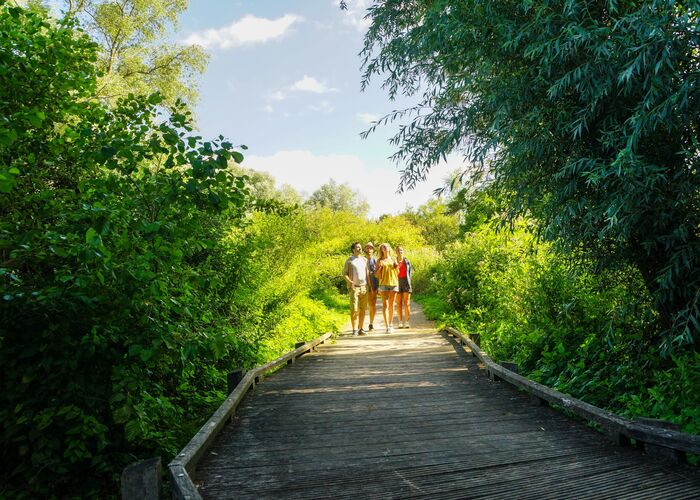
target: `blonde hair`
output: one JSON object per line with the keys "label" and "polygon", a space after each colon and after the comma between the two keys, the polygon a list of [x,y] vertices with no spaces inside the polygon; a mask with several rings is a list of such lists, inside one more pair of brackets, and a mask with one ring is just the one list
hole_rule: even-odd
{"label": "blonde hair", "polygon": [[391,246],[389,243],[382,243],[379,248],[379,254],[380,260],[386,258],[392,258],[393,254]]}

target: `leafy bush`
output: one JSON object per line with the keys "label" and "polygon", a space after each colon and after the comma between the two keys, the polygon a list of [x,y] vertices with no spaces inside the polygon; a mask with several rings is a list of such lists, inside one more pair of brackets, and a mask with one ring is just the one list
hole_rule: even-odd
{"label": "leafy bush", "polygon": [[428,296],[421,299],[429,316],[468,332],[481,334],[482,347],[497,361],[509,360],[518,363],[524,373],[536,380],[594,404],[631,417],[642,415],[679,422],[687,432],[698,432],[694,417],[700,402],[698,388],[697,353],[691,350],[672,358],[672,363],[662,357],[648,332],[658,327],[650,298],[640,275],[631,269],[597,274],[584,270],[536,239],[522,220],[512,231],[495,231],[487,222],[479,225],[460,242],[448,247],[431,278]]}

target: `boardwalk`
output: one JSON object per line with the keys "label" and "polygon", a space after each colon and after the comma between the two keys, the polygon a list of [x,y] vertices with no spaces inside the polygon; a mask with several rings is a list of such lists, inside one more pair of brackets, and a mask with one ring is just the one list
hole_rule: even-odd
{"label": "boardwalk", "polygon": [[612,446],[602,435],[546,407],[535,406],[507,384],[487,380],[474,358],[465,354],[454,341],[436,332],[418,314],[413,329],[360,337],[341,336],[335,344],[325,346],[265,380],[250,393],[238,411],[238,417],[223,432],[198,467],[197,482],[203,498],[518,498],[700,498],[700,471],[686,467],[670,467],[648,459],[638,451]]}

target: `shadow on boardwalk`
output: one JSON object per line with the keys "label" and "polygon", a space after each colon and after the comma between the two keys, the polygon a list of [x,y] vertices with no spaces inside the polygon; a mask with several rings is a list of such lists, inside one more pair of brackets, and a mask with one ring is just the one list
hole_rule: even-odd
{"label": "shadow on boardwalk", "polygon": [[233,423],[229,424],[198,467],[197,484],[204,498],[388,498],[409,497],[442,498],[696,498],[700,497],[700,471],[689,467],[667,466],[649,459],[637,451],[613,446],[600,434],[548,408],[529,405],[528,398],[505,384],[488,380],[475,360],[449,338],[436,332],[417,309],[411,329],[359,337],[341,335],[335,344],[327,345],[268,378],[246,397]]}

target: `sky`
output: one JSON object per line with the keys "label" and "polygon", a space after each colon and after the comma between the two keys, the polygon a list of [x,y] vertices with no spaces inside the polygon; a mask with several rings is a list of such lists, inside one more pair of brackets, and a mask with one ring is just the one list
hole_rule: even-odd
{"label": "sky", "polygon": [[206,139],[223,135],[234,143],[249,146],[242,166],[270,173],[279,185],[288,184],[306,196],[331,179],[348,184],[370,202],[370,217],[401,212],[408,206],[416,207],[428,201],[434,189],[443,185],[449,174],[457,165],[434,167],[427,180],[411,191],[397,194],[400,166],[387,159],[396,149],[387,142],[396,129],[384,128],[364,139],[359,136],[373,121],[395,109],[403,109],[411,103],[407,100],[391,102],[378,79],[361,93],[361,51],[367,23],[363,18],[370,1],[350,0],[348,12],[340,10],[337,0],[191,0],[188,10],[181,16],[179,30],[175,35],[177,42],[202,44],[210,55],[208,68],[202,76],[196,113],[200,132]]}

